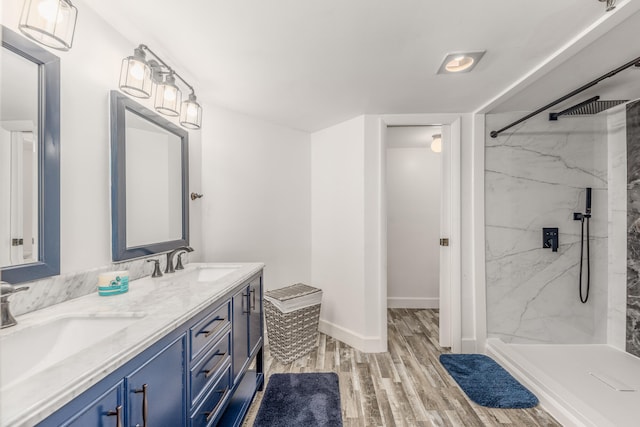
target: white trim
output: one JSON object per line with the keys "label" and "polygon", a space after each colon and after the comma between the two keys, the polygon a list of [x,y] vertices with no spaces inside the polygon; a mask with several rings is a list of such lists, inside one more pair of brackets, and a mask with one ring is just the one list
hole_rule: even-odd
{"label": "white trim", "polygon": [[319,319],[318,331],[336,339],[362,352],[369,353],[382,353],[387,351],[386,342],[383,342],[379,336],[369,337],[361,335],[335,324],[322,319]]}
{"label": "white trim", "polygon": [[473,114],[472,119],[473,138],[472,143],[472,211],[472,261],[474,301],[474,312],[476,351],[484,352],[487,336],[486,290],[485,225],[485,189],[484,185],[485,173],[485,116],[481,114]]}
{"label": "white trim", "polygon": [[461,273],[462,269],[461,258],[461,161],[461,118],[457,117],[450,125],[450,143],[451,147],[450,156],[451,165],[450,170],[451,175],[450,198],[449,197],[451,208],[450,213],[451,217],[450,222],[450,243],[451,257],[450,264],[451,286],[450,298],[451,308],[451,351],[454,353],[461,353],[462,325],[462,308]]}
{"label": "white trim", "polygon": [[[458,354],[461,350],[462,319],[461,306],[461,244],[460,235],[461,221],[460,202],[461,194],[460,181],[461,155],[460,151],[461,143],[461,114],[394,114],[394,115],[380,115],[381,129],[387,126],[400,125],[408,126],[415,125],[437,125],[450,126],[451,162],[451,236],[450,234],[451,263],[450,267],[451,275],[451,351]],[[386,144],[384,140],[385,133],[381,132],[380,157],[382,166],[386,163]],[[380,224],[381,245],[384,249],[387,245],[386,221]],[[381,202],[379,208],[382,212],[381,217],[385,219],[386,212],[382,204],[386,198],[386,186],[381,185],[381,190],[385,196],[380,198]],[[379,281],[381,286],[386,289],[387,284],[386,275],[382,275]],[[381,169],[381,183],[386,182],[385,170]],[[380,317],[387,308],[381,307]],[[382,304],[386,305],[387,299],[381,299]]]}
{"label": "white trim", "polygon": [[388,297],[387,300],[387,308],[399,308],[422,309],[439,309],[439,298],[430,298],[408,297]]}

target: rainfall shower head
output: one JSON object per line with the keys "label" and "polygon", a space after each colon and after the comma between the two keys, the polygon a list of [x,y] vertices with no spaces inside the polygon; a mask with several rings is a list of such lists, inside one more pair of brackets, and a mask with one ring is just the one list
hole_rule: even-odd
{"label": "rainfall shower head", "polygon": [[559,116],[579,116],[594,115],[618,105],[628,102],[628,100],[606,100],[600,101],[600,96],[596,96],[566,109],[560,112],[549,114],[549,120],[553,121],[557,120]]}

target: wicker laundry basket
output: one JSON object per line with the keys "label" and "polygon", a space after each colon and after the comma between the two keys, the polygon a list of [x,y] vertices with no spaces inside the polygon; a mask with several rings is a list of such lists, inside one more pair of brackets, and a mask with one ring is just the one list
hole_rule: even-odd
{"label": "wicker laundry basket", "polygon": [[[263,299],[266,318],[270,354],[283,363],[288,363],[303,356],[311,351],[317,346],[318,328],[322,294],[321,290],[298,282],[298,284],[266,292]],[[290,312],[289,307],[295,307]]]}

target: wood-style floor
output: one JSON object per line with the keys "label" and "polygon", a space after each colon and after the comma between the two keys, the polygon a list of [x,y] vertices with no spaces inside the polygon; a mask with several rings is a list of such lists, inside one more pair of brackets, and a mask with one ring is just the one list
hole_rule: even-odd
{"label": "wood-style floor", "polygon": [[[526,409],[495,409],[482,407],[470,401],[440,364],[438,356],[449,351],[438,345],[438,310],[390,309],[388,313],[388,352],[376,354],[362,353],[345,344],[320,333],[318,349],[289,364],[282,364],[270,356],[267,345],[265,356],[265,370],[267,374],[290,372],[335,372],[339,374],[343,420],[344,426],[461,426],[560,426],[551,416],[540,408]],[[264,392],[258,392],[243,426],[248,427],[252,426]]]}

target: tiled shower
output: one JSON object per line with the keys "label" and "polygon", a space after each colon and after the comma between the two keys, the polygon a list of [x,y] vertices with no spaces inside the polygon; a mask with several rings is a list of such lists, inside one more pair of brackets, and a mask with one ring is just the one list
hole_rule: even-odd
{"label": "tiled shower", "polygon": [[[546,114],[539,115],[495,139],[487,134],[485,146],[485,170],[487,317],[488,335],[508,343],[551,344],[607,344],[640,356],[640,222],[640,102],[632,102],[599,114],[590,116],[563,117],[551,122]],[[585,187],[593,188],[590,236],[591,279],[589,301],[583,305],[579,298],[579,277],[581,222],[574,220],[573,212],[585,212]],[[488,131],[520,118],[522,113],[487,114],[486,127]],[[543,247],[542,231],[543,227],[559,227],[559,252]]]}

